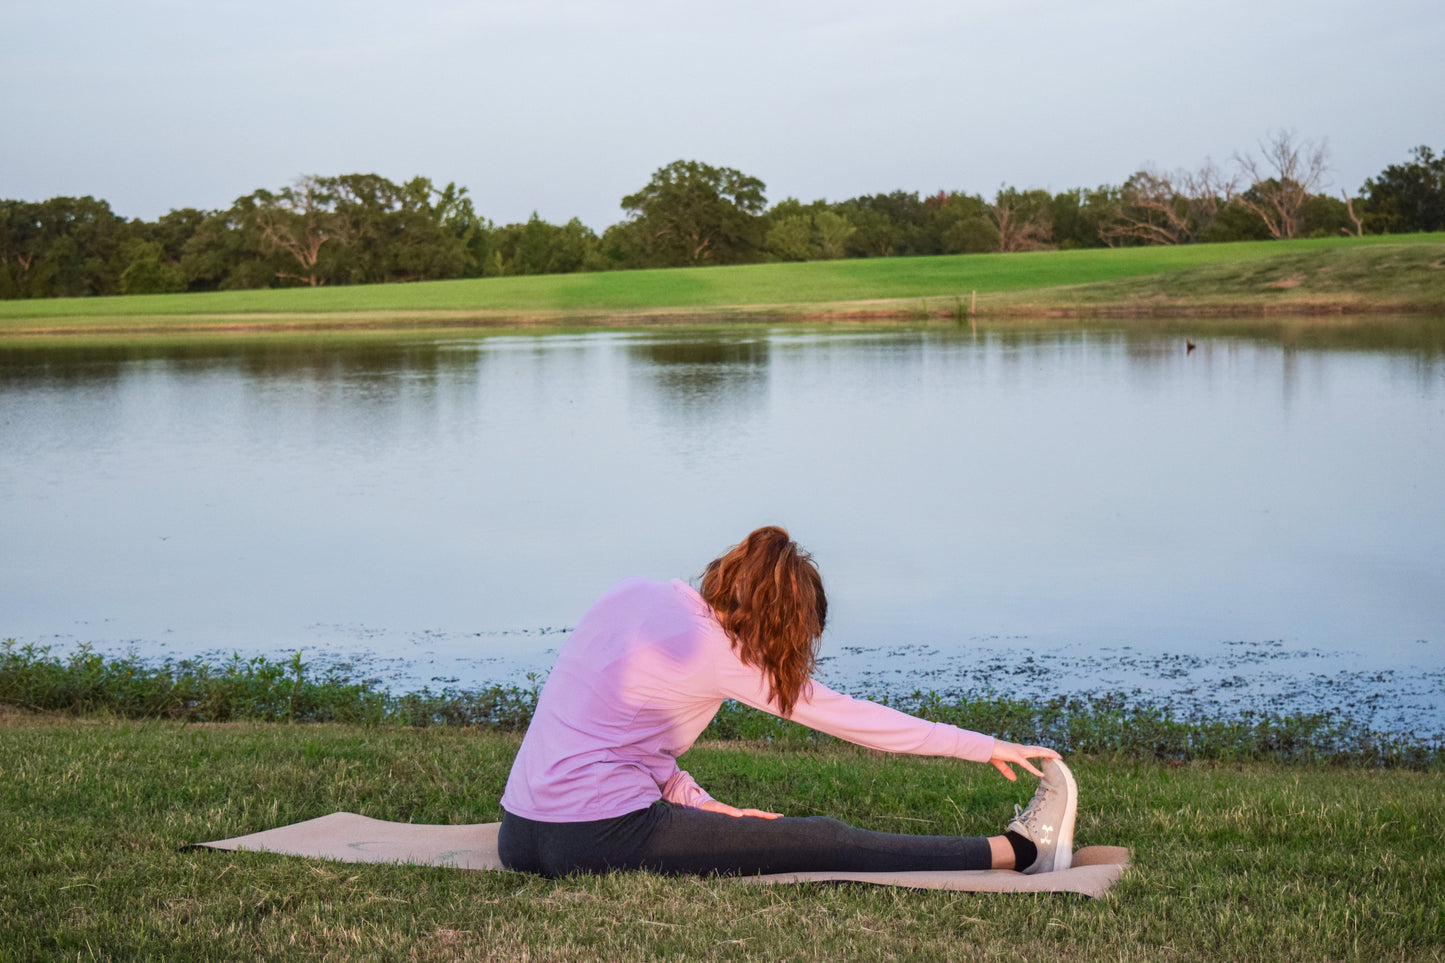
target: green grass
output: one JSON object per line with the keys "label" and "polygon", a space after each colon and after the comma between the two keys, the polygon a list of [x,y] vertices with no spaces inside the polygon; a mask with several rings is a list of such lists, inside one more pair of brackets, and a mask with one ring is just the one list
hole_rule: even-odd
{"label": "green grass", "polygon": [[[1268,314],[1281,307],[1297,313],[1315,303],[1325,310],[1347,312],[1394,305],[1401,309],[1430,306],[1445,312],[1445,242],[1335,246],[1284,251],[1265,258],[1204,264],[1144,278],[1135,277],[1106,280],[1086,285],[1016,293],[1000,300],[1016,312],[1062,305],[1078,312],[1102,311],[1117,314],[1138,310],[1152,315],[1179,309],[1227,314],[1231,308],[1254,314]],[[1002,306],[997,298],[991,307]]]}
{"label": "green grass", "polygon": [[[645,873],[548,881],[516,874],[322,862],[266,855],[179,850],[183,844],[256,831],[342,809],[391,820],[447,823],[493,821],[517,736],[461,730],[329,725],[144,723],[0,713],[0,959],[11,960],[935,960],[1445,960],[1445,858],[1438,843],[1445,773],[1273,765],[1174,765],[1124,758],[1072,758],[1082,793],[1076,843],[1128,845],[1134,864],[1108,897],[964,894],[836,885],[745,887],[722,880],[666,880]],[[887,757],[846,748],[704,744],[687,754],[682,763],[721,799],[797,814],[825,813],[885,831],[978,834],[995,833],[1033,790],[1028,780],[1010,785],[987,767],[942,760]]]}
{"label": "green grass", "polygon": [[1445,257],[1445,235],[1438,234],[1007,254],[854,260],[465,280],[407,284],[94,298],[48,299],[0,302],[0,333],[135,325],[140,318],[148,328],[194,324],[196,319],[225,320],[243,327],[284,318],[303,323],[326,315],[333,323],[351,324],[494,319],[524,320],[536,316],[604,316],[630,312],[713,313],[726,310],[746,312],[884,300],[966,298],[977,290],[987,309],[989,295],[1149,277],[1219,265],[1240,267],[1277,258],[1417,245],[1430,249],[1433,260]]}

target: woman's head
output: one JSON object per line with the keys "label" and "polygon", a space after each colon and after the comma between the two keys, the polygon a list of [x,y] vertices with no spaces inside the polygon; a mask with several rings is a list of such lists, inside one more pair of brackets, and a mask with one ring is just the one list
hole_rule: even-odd
{"label": "woman's head", "polygon": [[757,529],[724,555],[709,564],[703,574],[701,592],[733,642],[742,661],[763,671],[782,715],[789,715],[812,675],[819,641],[826,623],[827,602],[820,576],[809,555],[802,551],[783,528],[769,526]]}

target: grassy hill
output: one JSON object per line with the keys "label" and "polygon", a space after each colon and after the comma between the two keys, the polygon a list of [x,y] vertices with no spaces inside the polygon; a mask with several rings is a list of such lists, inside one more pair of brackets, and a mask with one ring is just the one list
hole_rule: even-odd
{"label": "grassy hill", "polygon": [[462,280],[406,284],[0,302],[0,336],[87,331],[96,332],[475,325],[543,321],[637,321],[660,317],[882,318],[958,314],[975,304],[978,317],[1308,313],[1445,311],[1445,234],[1183,246],[790,263]]}

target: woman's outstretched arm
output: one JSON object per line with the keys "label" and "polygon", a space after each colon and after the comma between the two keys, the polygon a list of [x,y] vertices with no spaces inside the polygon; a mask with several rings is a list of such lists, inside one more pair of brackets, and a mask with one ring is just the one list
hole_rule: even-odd
{"label": "woman's outstretched arm", "polygon": [[[857,744],[889,752],[948,756],[992,764],[1009,781],[1016,781],[1015,764],[1038,778],[1043,774],[1029,759],[1061,758],[1055,750],[1041,746],[1017,744],[942,723],[933,723],[866,700],[854,699],[813,680],[793,709],[792,720]],[[734,660],[718,674],[726,696],[771,713],[778,713],[775,702],[767,698],[766,685],[755,670]]]}

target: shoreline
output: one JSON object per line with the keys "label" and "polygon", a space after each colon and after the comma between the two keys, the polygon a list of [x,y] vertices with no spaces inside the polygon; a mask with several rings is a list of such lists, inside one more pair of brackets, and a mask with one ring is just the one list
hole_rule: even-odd
{"label": "shoreline", "polygon": [[[1294,695],[1305,685],[1324,690],[1311,706],[1292,698],[1275,699],[1269,709],[1257,709],[1239,672],[1258,672],[1271,653],[1250,651],[1236,664],[1222,666],[1219,681],[1197,680],[1172,695],[1121,685],[1086,688],[1063,687],[1044,670],[1033,696],[1011,695],[977,679],[936,678],[922,685],[893,686],[883,678],[863,679],[844,690],[935,721],[1077,751],[1191,760],[1327,761],[1354,765],[1438,768],[1445,760],[1445,731],[1384,725],[1374,710],[1379,698],[1430,700],[1429,692],[1411,690],[1395,677],[1397,693],[1378,693],[1379,672],[1295,679]],[[519,732],[528,727],[546,672],[529,672],[522,681],[470,681],[434,676],[441,688],[388,685],[384,678],[366,676],[379,667],[295,653],[285,656],[203,655],[183,658],[109,654],[86,645],[61,657],[46,647],[0,642],[0,720],[9,711],[91,718],[174,719],[200,723],[237,722],[353,723],[374,726],[461,728]],[[725,703],[703,738],[809,744],[830,741],[803,727],[733,703]],[[1179,677],[1189,673],[1178,657],[1163,656],[1160,667]],[[1213,687],[1217,698],[1191,699],[1201,684]],[[1426,690],[1437,690],[1441,673],[1433,673]],[[836,686],[833,672],[824,669],[819,677]]]}
{"label": "shoreline", "polygon": [[772,324],[871,325],[954,323],[1017,329],[1057,321],[1135,322],[1268,320],[1344,324],[1410,317],[1445,316],[1445,303],[1346,299],[1261,302],[1249,300],[1133,300],[1073,304],[1022,299],[1017,295],[994,295],[974,312],[959,311],[951,298],[905,298],[794,305],[723,305],[703,311],[690,307],[656,308],[640,310],[466,311],[271,313],[167,316],[163,323],[151,318],[96,324],[91,318],[75,319],[78,323],[13,324],[0,329],[0,345],[11,341],[66,340],[84,337],[107,338],[216,335],[222,336],[355,333],[411,335],[428,332],[487,331],[510,329],[623,329],[690,326],[739,326]]}

